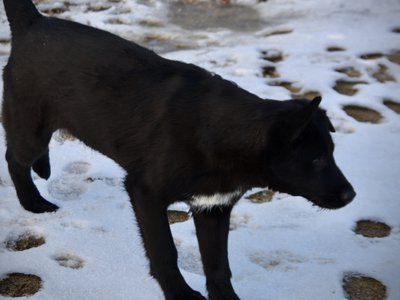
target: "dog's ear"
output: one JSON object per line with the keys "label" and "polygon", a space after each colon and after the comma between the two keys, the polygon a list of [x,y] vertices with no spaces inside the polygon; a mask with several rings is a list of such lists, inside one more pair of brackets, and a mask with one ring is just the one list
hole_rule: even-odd
{"label": "dog's ear", "polygon": [[290,144],[294,142],[301,134],[310,122],[322,99],[320,96],[314,98],[311,102],[306,105],[299,111],[294,114],[289,121],[291,125],[289,131],[288,143]]}
{"label": "dog's ear", "polygon": [[327,118],[328,122],[329,131],[332,132],[336,132],[335,128],[334,127],[329,118]]}

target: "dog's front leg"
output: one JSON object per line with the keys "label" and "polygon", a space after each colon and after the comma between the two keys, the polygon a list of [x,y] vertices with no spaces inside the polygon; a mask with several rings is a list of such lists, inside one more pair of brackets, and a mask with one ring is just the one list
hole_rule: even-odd
{"label": "dog's front leg", "polygon": [[228,238],[230,217],[232,206],[221,206],[194,212],[194,219],[198,241],[202,258],[204,271],[206,276],[206,283],[210,300],[240,300],[234,291],[231,282],[231,274],[228,257]]}
{"label": "dog's front leg", "polygon": [[195,291],[188,286],[180,272],[177,265],[177,251],[175,247],[170,229],[167,214],[167,209],[162,201],[162,196],[148,190],[136,187],[134,188],[130,187],[127,180],[126,188],[131,198],[132,203],[143,240],[145,249],[150,262],[150,274],[157,280],[161,287],[167,300],[206,300],[199,292]]}

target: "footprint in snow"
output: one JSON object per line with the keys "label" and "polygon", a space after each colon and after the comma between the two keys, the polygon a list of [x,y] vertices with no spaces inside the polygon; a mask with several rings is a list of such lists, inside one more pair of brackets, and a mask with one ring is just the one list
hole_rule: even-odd
{"label": "footprint in snow", "polygon": [[52,197],[58,199],[67,201],[79,199],[79,198],[87,189],[87,184],[81,180],[81,178],[73,175],[67,174],[53,180],[48,184],[48,191]]}
{"label": "footprint in snow", "polygon": [[183,246],[180,241],[175,241],[179,253],[178,258],[178,265],[179,267],[187,272],[200,275],[204,275],[201,259],[200,253],[197,247],[193,246]]}
{"label": "footprint in snow", "polygon": [[76,161],[68,164],[64,167],[62,175],[49,182],[48,186],[48,190],[51,196],[57,199],[64,200],[66,201],[79,199],[79,198],[87,189],[87,185],[83,177],[90,169],[90,164],[86,162],[82,161]]}
{"label": "footprint in snow", "polygon": [[73,252],[64,252],[54,256],[55,261],[61,266],[74,269],[78,269],[83,268],[85,264],[85,260],[80,257]]}
{"label": "footprint in snow", "polygon": [[285,272],[296,269],[298,264],[306,262],[307,260],[306,258],[292,253],[284,250],[276,251],[269,253],[265,253],[259,252],[254,254],[250,256],[250,260],[254,263],[269,271],[276,270],[286,271]]}
{"label": "footprint in snow", "polygon": [[3,243],[8,250],[15,251],[22,251],[41,246],[41,245],[45,244],[45,236],[41,233],[34,231],[30,230],[19,234],[10,234],[9,236],[4,243]]}
{"label": "footprint in snow", "polygon": [[63,169],[63,171],[69,174],[84,174],[88,172],[90,168],[90,163],[82,161],[75,161],[77,162],[72,162],[66,165]]}
{"label": "footprint in snow", "polygon": [[251,216],[247,214],[232,213],[230,221],[230,225],[229,229],[232,231],[233,230],[235,230],[241,227],[245,227],[250,221],[251,220]]}
{"label": "footprint in snow", "polygon": [[331,258],[321,257],[317,257],[309,258],[284,250],[279,250],[268,253],[261,252],[257,252],[250,256],[250,260],[254,263],[260,266],[268,271],[272,271],[277,270],[286,272],[297,269],[300,264],[308,262],[315,263],[321,265],[334,264],[335,260]]}
{"label": "footprint in snow", "polygon": [[97,233],[102,234],[107,232],[107,229],[102,226],[97,226],[86,220],[71,220],[73,221],[63,222],[60,225],[67,229],[84,230],[89,230],[93,232],[93,233]]}

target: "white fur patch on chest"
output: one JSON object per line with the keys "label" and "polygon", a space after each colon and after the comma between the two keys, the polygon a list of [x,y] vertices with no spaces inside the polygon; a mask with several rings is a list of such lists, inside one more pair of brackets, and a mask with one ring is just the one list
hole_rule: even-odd
{"label": "white fur patch on chest", "polygon": [[192,197],[192,202],[191,200],[190,205],[193,209],[198,210],[203,210],[210,209],[216,206],[228,206],[234,204],[243,193],[242,191],[236,191],[232,192],[223,194],[217,193],[213,195],[196,195]]}

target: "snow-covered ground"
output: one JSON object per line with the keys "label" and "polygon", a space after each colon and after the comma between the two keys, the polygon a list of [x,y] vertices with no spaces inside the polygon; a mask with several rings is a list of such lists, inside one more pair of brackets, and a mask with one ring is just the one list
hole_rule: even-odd
{"label": "snow-covered ground", "polygon": [[[400,64],[390,55],[400,50],[400,2],[396,0],[371,1],[319,0],[270,0],[260,3],[249,0],[239,1],[256,21],[249,25],[240,15],[240,9],[235,11],[238,22],[243,22],[243,32],[233,21],[209,28],[178,21],[179,11],[167,11],[173,1],[149,1],[133,0],[111,1],[76,0],[65,2],[40,1],[39,8],[59,13],[58,17],[70,19],[108,30],[151,47],[166,57],[197,64],[230,80],[264,98],[289,99],[292,93],[286,88],[276,85],[277,81],[293,83],[294,93],[319,92],[323,97],[322,107],[326,109],[337,131],[333,136],[336,144],[335,154],[337,162],[357,192],[357,197],[349,206],[336,211],[320,211],[302,198],[276,193],[271,203],[255,204],[243,197],[233,211],[229,248],[234,287],[240,297],[247,300],[294,300],[345,299],[342,285],[344,276],[355,273],[375,278],[387,287],[388,300],[400,300],[400,115],[383,104],[384,99],[400,103]],[[6,168],[4,130],[0,128],[0,279],[11,273],[35,274],[43,280],[43,287],[29,299],[123,299],[146,300],[164,299],[155,280],[148,275],[148,265],[128,198],[121,184],[124,173],[116,164],[75,140],[64,139],[57,133],[51,143],[52,176],[47,182],[34,175],[35,182],[44,197],[62,207],[58,212],[38,215],[23,210],[20,206]],[[205,294],[204,279],[193,224],[189,221],[172,225],[182,272],[190,285]],[[383,238],[368,238],[353,232],[356,222],[363,219],[382,221],[391,227],[390,235]],[[361,105],[379,112],[383,118],[379,124],[362,123],[347,115],[343,109],[344,105]],[[31,234],[45,238],[45,244],[23,251],[10,251],[5,244],[23,234]],[[0,5],[0,64],[4,67],[9,49],[9,32],[2,5]],[[352,96],[340,94],[333,88],[339,80],[363,81],[356,86],[359,92]],[[351,66],[359,72],[357,79],[334,70]],[[387,80],[378,80],[375,73],[385,70]],[[274,54],[281,54],[282,60],[273,62],[267,60]],[[176,204],[173,208],[189,210],[184,204]],[[371,60],[359,57],[371,53],[375,54]],[[328,51],[328,47],[339,47],[341,51]],[[263,75],[267,65],[271,75]]]}

